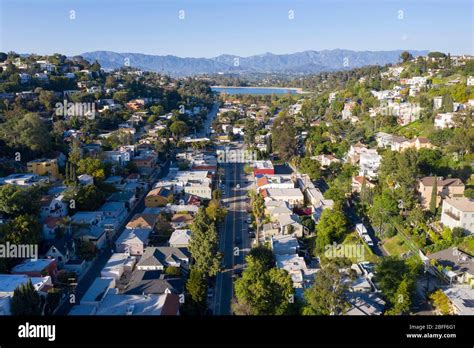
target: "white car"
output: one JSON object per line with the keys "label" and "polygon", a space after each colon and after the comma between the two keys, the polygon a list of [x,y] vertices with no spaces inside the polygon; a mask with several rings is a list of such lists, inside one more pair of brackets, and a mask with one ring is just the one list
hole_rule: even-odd
{"label": "white car", "polygon": [[240,189],[240,184],[237,184],[236,187],[238,189]]}

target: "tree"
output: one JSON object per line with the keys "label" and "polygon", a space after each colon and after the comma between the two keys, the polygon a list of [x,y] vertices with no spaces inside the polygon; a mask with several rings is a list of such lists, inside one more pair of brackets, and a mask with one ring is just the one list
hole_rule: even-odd
{"label": "tree", "polygon": [[14,117],[9,119],[0,125],[0,140],[2,140],[10,147],[16,150],[26,149],[33,152],[45,154],[49,152],[51,148],[51,138],[47,127],[37,114],[33,113],[28,113],[22,117]]}
{"label": "tree", "polygon": [[278,153],[281,159],[285,161],[289,161],[292,157],[296,155],[297,151],[297,146],[296,133],[294,125],[294,118],[282,114],[276,117],[272,129],[272,149]]}
{"label": "tree", "polygon": [[438,182],[436,175],[434,178],[434,182],[431,194],[429,206],[430,211],[433,216],[437,215],[436,214],[437,206],[437,193],[438,189],[437,180]]}
{"label": "tree", "polygon": [[276,262],[275,257],[272,250],[266,246],[262,245],[253,248],[250,250],[248,255],[252,256],[255,260],[257,260],[261,261],[263,269],[269,270],[274,267]]}
{"label": "tree", "polygon": [[41,303],[39,295],[32,284],[31,280],[28,280],[28,282],[17,287],[14,291],[13,296],[11,300],[11,311],[12,315],[22,316],[41,315]]}
{"label": "tree", "polygon": [[103,204],[105,199],[105,195],[96,185],[92,184],[76,187],[66,191],[64,197],[65,201],[69,201],[73,200],[75,203],[75,210],[82,211],[86,211],[95,210],[99,208]]}
{"label": "tree", "polygon": [[191,267],[190,274],[188,279],[186,283],[186,288],[191,305],[187,309],[192,308],[194,313],[203,313],[206,308],[206,300],[207,286],[206,279],[204,274],[194,267]]}
{"label": "tree", "polygon": [[391,218],[398,214],[398,204],[390,190],[384,190],[381,194],[374,197],[374,200],[372,205],[369,209],[368,213],[371,220],[380,234],[383,235],[386,229],[387,224],[390,224]]}
{"label": "tree", "polygon": [[91,175],[96,179],[97,179],[101,180],[105,178],[105,168],[104,164],[99,160],[101,159],[91,157],[87,157],[78,161],[77,166],[77,170],[78,174],[87,174]]}
{"label": "tree", "polygon": [[189,250],[194,260],[194,267],[205,275],[208,276],[213,276],[219,271],[220,265],[220,260],[221,256],[218,252],[218,246],[217,242],[218,240],[217,231],[215,225],[206,214],[204,209],[201,208],[198,212],[191,226],[191,230],[192,232],[189,244]]}
{"label": "tree", "polygon": [[335,242],[341,241],[346,233],[348,232],[347,227],[347,219],[342,211],[335,209],[325,209],[322,213],[319,222],[316,227],[317,236],[316,237],[316,248],[315,252],[320,253],[324,251],[327,245],[329,245]]}
{"label": "tree", "polygon": [[205,210],[208,217],[214,222],[221,221],[226,217],[227,211],[226,209],[220,206],[220,201],[216,199],[212,199],[209,203]]}
{"label": "tree", "polygon": [[306,305],[303,309],[303,315],[334,315],[343,314],[348,305],[344,295],[348,287],[343,278],[343,274],[339,270],[338,265],[334,262],[327,262],[316,275],[314,284],[303,294],[306,301]]}
{"label": "tree", "polygon": [[452,313],[450,300],[449,299],[444,293],[443,291],[438,289],[431,294],[430,294],[429,298],[432,302],[437,311],[444,315],[448,315]]}
{"label": "tree", "polygon": [[245,119],[244,127],[245,131],[244,136],[244,140],[245,144],[249,145],[249,146],[254,144],[255,142],[255,138],[257,130],[257,126],[256,121],[250,118]]}
{"label": "tree", "polygon": [[407,51],[403,51],[400,55],[400,59],[401,59],[403,63],[405,63],[413,59],[413,56]]}
{"label": "tree", "polygon": [[41,226],[38,219],[35,215],[19,215],[0,228],[0,240],[2,236],[8,241],[13,244],[38,244],[41,239]]}
{"label": "tree", "polygon": [[376,273],[375,281],[385,298],[392,305],[392,309],[389,312],[389,314],[400,314],[408,312],[411,304],[411,297],[415,290],[414,281],[417,277],[420,267],[419,262],[416,258],[404,260],[394,256],[383,257],[381,262],[376,267]]}
{"label": "tree", "polygon": [[272,268],[268,270],[263,260],[257,258],[251,255],[247,255],[246,259],[248,267],[244,270],[241,278],[235,282],[235,290],[236,302],[232,306],[234,313],[238,315],[243,315],[247,314],[254,315],[279,315],[292,314],[294,308],[293,301],[294,297],[292,280],[288,273],[282,269]]}
{"label": "tree", "polygon": [[186,134],[188,130],[188,128],[185,122],[181,121],[175,121],[171,124],[170,129],[172,133],[175,138],[180,139],[181,136]]}
{"label": "tree", "polygon": [[262,221],[265,215],[265,202],[263,198],[260,194],[257,193],[253,195],[252,200],[252,211],[255,218],[256,219],[257,227],[256,240],[258,244],[259,237],[258,239],[259,229]]}
{"label": "tree", "polygon": [[309,157],[305,157],[301,160],[299,168],[302,173],[307,174],[308,174],[311,180],[317,180],[321,178],[321,174],[320,163],[316,160],[312,159]]}
{"label": "tree", "polygon": [[39,213],[39,204],[41,195],[39,189],[35,187],[24,187],[13,185],[4,185],[0,187],[0,211],[11,216],[15,216],[25,214],[32,214],[34,215]]}
{"label": "tree", "polygon": [[411,296],[409,290],[409,285],[407,280],[403,279],[398,286],[397,291],[395,294],[394,302],[394,306],[386,314],[393,315],[398,315],[410,313],[409,312],[411,304]]}

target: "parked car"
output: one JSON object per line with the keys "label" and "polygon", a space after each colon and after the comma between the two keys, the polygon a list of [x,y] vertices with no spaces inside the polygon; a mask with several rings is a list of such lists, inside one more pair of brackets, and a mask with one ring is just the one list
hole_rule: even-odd
{"label": "parked car", "polygon": [[249,231],[249,238],[254,239],[256,237],[255,232],[251,231]]}
{"label": "parked car", "polygon": [[213,298],[214,294],[214,290],[212,288],[208,288],[207,294],[207,298],[209,299]]}
{"label": "parked car", "polygon": [[252,220],[250,216],[248,216],[246,220],[246,223],[250,225],[252,222]]}

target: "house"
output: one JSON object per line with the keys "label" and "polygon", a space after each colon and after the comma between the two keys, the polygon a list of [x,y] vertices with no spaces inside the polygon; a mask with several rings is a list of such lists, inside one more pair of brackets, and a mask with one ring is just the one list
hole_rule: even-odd
{"label": "house", "polygon": [[255,177],[259,174],[268,175],[274,175],[275,173],[274,167],[272,163],[273,162],[266,160],[268,161],[255,161],[254,164],[254,169],[253,171]]}
{"label": "house", "polygon": [[110,163],[117,164],[124,166],[129,162],[130,162],[133,155],[133,153],[128,149],[122,149],[124,150],[120,150],[104,151],[103,154],[105,157],[105,161]]}
{"label": "house", "polygon": [[136,258],[128,253],[113,253],[101,271],[101,277],[108,278],[113,278],[119,281],[124,272],[131,272],[136,262]]}
{"label": "house", "polygon": [[181,214],[176,214],[172,216],[171,221],[171,225],[173,229],[177,229],[184,228],[189,225],[193,222],[194,218],[191,214],[185,213],[179,213]]}
{"label": "house", "polygon": [[474,292],[472,287],[464,286],[456,284],[444,290],[443,291],[450,301],[454,314],[459,315],[467,315],[474,316],[474,306],[472,305],[474,302]]}
{"label": "house", "polygon": [[296,207],[304,205],[304,196],[299,188],[289,188],[287,189],[267,189],[262,191],[261,193],[265,200],[270,200],[283,201],[287,202],[290,208]]}
{"label": "house", "polygon": [[474,200],[464,197],[454,197],[452,198],[448,198],[443,201],[441,219],[441,223],[446,226],[452,229],[458,227],[470,233],[470,234],[474,234]]}
{"label": "house", "polygon": [[14,266],[11,270],[11,274],[22,274],[26,275],[30,277],[38,277],[49,276],[55,279],[57,272],[57,264],[55,259],[27,259],[20,263]]}
{"label": "house", "polygon": [[137,269],[146,271],[151,270],[163,270],[167,267],[182,267],[185,269],[187,269],[189,265],[190,255],[183,249],[171,247],[147,247],[144,253],[140,260],[137,264]]}
{"label": "house", "polygon": [[374,179],[377,177],[377,173],[381,163],[381,156],[378,154],[376,149],[368,149],[368,150],[361,152],[359,162],[359,176],[367,177],[370,179]]}
{"label": "house", "polygon": [[385,307],[385,302],[378,293],[372,293],[355,291],[353,292],[346,292],[346,299],[350,306],[350,308],[346,311],[345,315],[367,315],[382,315]]}
{"label": "house", "polygon": [[85,225],[89,226],[98,225],[104,218],[104,214],[105,213],[96,211],[94,212],[81,211],[74,214],[71,218],[71,222],[72,224],[81,225]]}
{"label": "house", "polygon": [[264,202],[265,206],[265,211],[266,215],[269,215],[272,221],[278,221],[281,215],[283,215],[292,214],[293,212],[286,201],[276,201],[268,200]]}
{"label": "house", "polygon": [[366,146],[360,143],[356,143],[358,144],[351,145],[349,150],[347,154],[347,161],[352,164],[355,165],[359,163],[361,153],[366,151],[368,150]]}
{"label": "house", "polygon": [[137,200],[134,192],[129,192],[125,191],[127,192],[114,192],[110,197],[109,195],[108,201],[113,202],[120,202],[124,203],[126,208],[130,210],[134,208]]}
{"label": "house", "polygon": [[442,107],[443,103],[443,97],[441,96],[437,96],[433,98],[433,109],[436,110],[440,109]]}
{"label": "house", "polygon": [[428,176],[417,180],[417,190],[420,195],[420,200],[422,205],[425,210],[430,208],[430,204],[432,197],[434,187],[436,182],[437,189],[436,200],[436,207],[438,207],[443,199],[448,198],[458,197],[462,197],[464,193],[465,186],[461,180],[456,178],[449,178],[445,179],[442,177],[438,177]]}
{"label": "house", "polygon": [[427,148],[429,149],[434,148],[434,144],[433,146],[428,139],[424,137],[417,137],[413,139],[402,144],[400,150],[403,150],[409,148],[415,148],[413,149],[419,150],[422,148]]}
{"label": "house", "polygon": [[366,178],[363,176],[356,176],[352,177],[352,182],[351,186],[352,188],[352,192],[356,192],[360,193],[364,184],[367,189],[371,189],[375,188],[375,184],[371,182]]}
{"label": "house", "polygon": [[6,177],[0,178],[0,184],[8,184],[20,186],[25,186],[29,187],[44,183],[48,183],[50,182],[49,178],[44,176],[40,176],[36,174],[24,173],[14,173],[16,174],[11,174]]}
{"label": "house", "polygon": [[57,233],[58,233],[62,230],[63,226],[63,220],[60,218],[49,216],[43,220],[42,231],[42,233],[43,239],[48,240],[56,238]]}
{"label": "house", "polygon": [[59,169],[57,159],[38,159],[28,162],[27,163],[27,170],[28,172],[42,176],[47,175],[52,177],[56,179],[60,179],[62,177],[59,173]]}
{"label": "house", "polygon": [[54,196],[50,195],[42,196],[40,200],[40,216],[44,218],[45,217],[49,216],[58,218],[67,216],[68,212],[68,207],[67,202],[63,201],[64,197],[61,193],[60,195]]}
{"label": "house", "polygon": [[13,296],[15,289],[22,285],[26,285],[31,279],[34,289],[41,295],[39,296],[45,297],[50,289],[53,287],[52,281],[50,276],[40,277],[30,277],[24,274],[0,274],[0,315],[11,315],[11,299]]}
{"label": "house", "polygon": [[474,86],[474,76],[468,76],[467,79],[467,86]]}
{"label": "house", "polygon": [[96,305],[87,304],[74,306],[68,315],[94,315],[117,316],[130,316],[135,315],[140,316],[179,315],[179,296],[175,294],[164,294],[160,295],[150,294],[145,296],[141,295],[136,295],[120,294],[114,289],[109,289],[101,301]]}
{"label": "house", "polygon": [[191,231],[188,229],[176,229],[171,235],[168,243],[171,247],[178,248],[186,248],[188,247],[191,235]]}
{"label": "house", "polygon": [[258,174],[256,177],[256,184],[258,189],[261,190],[270,188],[281,189],[291,188],[295,188],[295,183],[289,175],[264,175]]}
{"label": "house", "polygon": [[126,228],[132,229],[137,228],[146,228],[152,230],[154,229],[157,223],[158,219],[158,215],[156,214],[135,214],[131,220],[130,220],[126,226]]}
{"label": "house", "polygon": [[75,234],[76,237],[84,242],[88,242],[94,244],[97,249],[101,249],[105,248],[107,239],[107,230],[103,225],[99,226],[93,225],[91,226],[83,226],[79,227]]}
{"label": "house", "polygon": [[454,283],[463,284],[474,285],[474,258],[454,247],[452,247],[427,255],[428,259],[431,260],[429,264],[434,272],[443,276],[450,284]]}
{"label": "house", "polygon": [[117,202],[109,201],[104,204],[100,207],[98,211],[104,213],[104,219],[110,218],[111,219],[115,219],[120,222],[124,220],[127,216],[128,212],[126,205],[124,202]]}
{"label": "house", "polygon": [[332,164],[336,163],[340,163],[340,160],[330,154],[324,154],[316,156],[313,158],[315,159],[320,163],[322,167],[328,167]]}
{"label": "house", "polygon": [[41,248],[42,252],[40,254],[47,258],[55,259],[57,264],[58,269],[62,269],[70,260],[74,259],[76,252],[76,245],[73,238],[68,234],[66,234],[60,238],[58,238],[43,242]]}
{"label": "house", "polygon": [[278,221],[280,225],[280,230],[282,234],[290,234],[294,235],[298,237],[302,237],[304,232],[304,228],[300,221],[299,216],[295,214],[282,214],[281,216],[280,214]]}
{"label": "house", "polygon": [[31,75],[24,73],[20,73],[19,75],[20,83],[22,84],[26,84],[30,82],[31,80]]}
{"label": "house", "polygon": [[275,255],[289,255],[296,254],[299,248],[299,244],[296,238],[292,235],[274,235],[270,240],[270,245]]}
{"label": "house", "polygon": [[435,116],[434,123],[435,128],[439,129],[452,128],[453,128],[455,124],[454,123],[453,118],[455,114],[451,112],[447,112],[449,113],[440,113]]}
{"label": "house", "polygon": [[164,294],[168,293],[177,294],[182,294],[185,287],[185,280],[180,277],[168,277],[161,271],[153,271],[135,270],[132,274],[131,278],[125,289],[124,293],[130,295],[135,295]]}
{"label": "house", "polygon": [[169,203],[172,203],[173,199],[173,195],[172,191],[163,187],[159,187],[150,191],[145,198],[145,206],[148,207],[161,207],[165,206]]}
{"label": "house", "polygon": [[[165,210],[170,212],[174,214],[179,213],[186,213],[197,214],[199,210],[199,205],[201,204],[196,204],[200,201],[196,201],[197,196],[190,196],[188,200],[188,204],[181,204],[177,205],[173,204],[170,204],[165,207]],[[192,200],[190,199],[193,198]]]}
{"label": "house", "polygon": [[80,304],[83,305],[98,305],[105,296],[109,289],[115,288],[116,282],[114,278],[97,277],[90,286],[84,295],[81,299]]}
{"label": "house", "polygon": [[153,230],[146,228],[136,228],[132,229],[126,228],[116,241],[115,244],[116,252],[121,253],[127,252],[131,255],[142,255],[146,246],[148,245],[148,239],[150,234]]}
{"label": "house", "polygon": [[276,254],[275,257],[276,263],[276,267],[287,271],[291,277],[293,284],[293,288],[304,288],[304,276],[306,269],[307,271],[307,266],[305,261],[303,257],[301,257],[296,254]]}

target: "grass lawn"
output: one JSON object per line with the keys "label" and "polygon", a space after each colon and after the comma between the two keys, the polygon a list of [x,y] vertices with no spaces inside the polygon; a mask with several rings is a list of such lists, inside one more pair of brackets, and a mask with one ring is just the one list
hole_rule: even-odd
{"label": "grass lawn", "polygon": [[428,123],[421,121],[423,120],[417,120],[405,126],[403,126],[399,127],[396,131],[397,134],[404,136],[410,139],[411,139],[415,136],[426,136],[426,135],[430,129],[431,124],[426,124]]}
{"label": "grass lawn", "polygon": [[459,249],[463,250],[472,255],[474,255],[474,238],[467,238],[459,245]]}
{"label": "grass lawn", "polygon": [[410,249],[408,245],[400,235],[395,235],[394,237],[388,238],[383,240],[383,248],[391,255],[401,255],[409,251]]}

